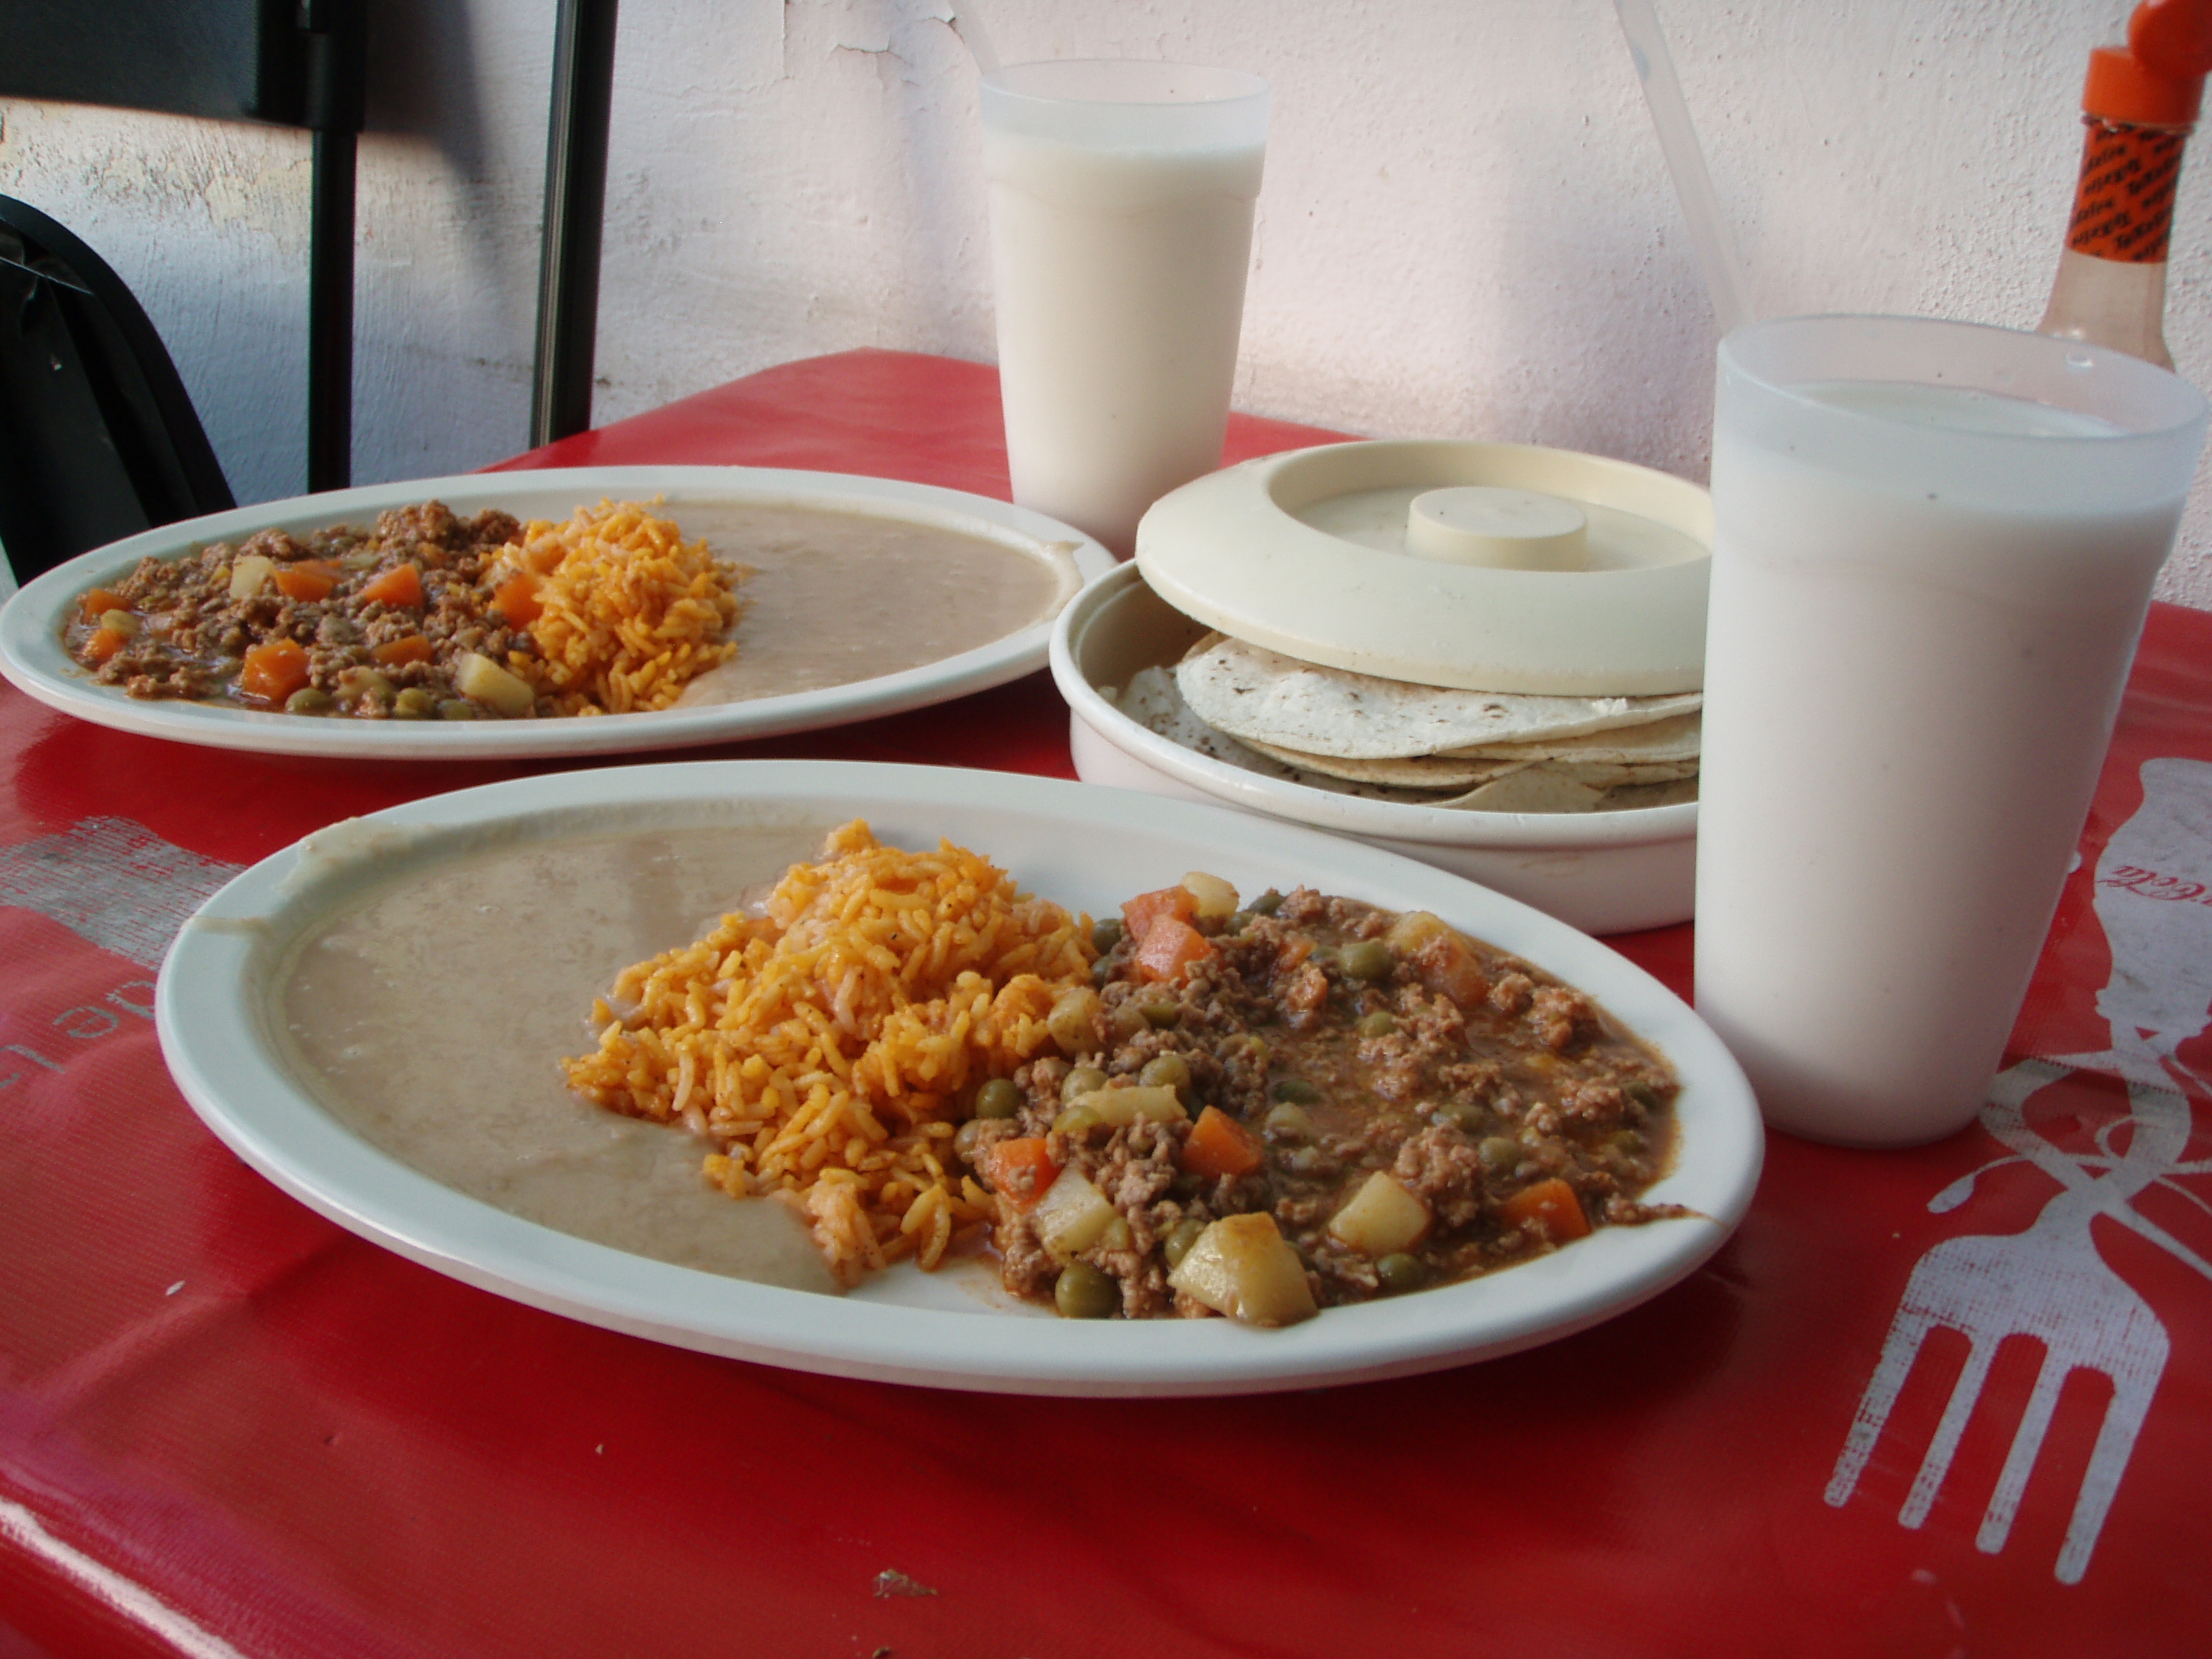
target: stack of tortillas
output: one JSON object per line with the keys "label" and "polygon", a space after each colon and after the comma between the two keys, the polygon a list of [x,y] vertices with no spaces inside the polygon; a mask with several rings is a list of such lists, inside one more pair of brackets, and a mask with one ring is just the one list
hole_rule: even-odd
{"label": "stack of tortillas", "polygon": [[1711,520],[1710,497],[1694,484],[1629,463],[1543,447],[1439,441],[1362,441],[1285,453],[1227,468],[1189,483],[1153,504],[1139,527],[1135,562],[1155,595],[1211,632],[1174,665],[1141,670],[1120,693],[1123,714],[1212,758],[1316,788],[1408,804],[1510,813],[1567,813],[1663,805],[1695,799]]}
{"label": "stack of tortillas", "polygon": [[1511,812],[1575,812],[1659,805],[1696,798],[1701,693],[1586,698],[1466,690],[1405,683],[1310,663],[1216,633],[1200,640],[1172,671],[1142,670],[1121,696],[1122,712],[1164,736],[1233,764],[1331,791],[1426,805]]}

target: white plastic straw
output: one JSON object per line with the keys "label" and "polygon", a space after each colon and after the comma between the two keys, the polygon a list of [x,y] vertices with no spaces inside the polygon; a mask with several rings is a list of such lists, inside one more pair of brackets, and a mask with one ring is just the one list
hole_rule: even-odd
{"label": "white plastic straw", "polygon": [[1615,8],[1688,228],[1716,317],[1723,335],[1754,319],[1746,280],[1722,215],[1652,0],[1614,0]]}
{"label": "white plastic straw", "polygon": [[949,27],[969,50],[980,73],[988,75],[999,68],[999,60],[981,18],[975,10],[971,3],[953,6],[948,19]]}

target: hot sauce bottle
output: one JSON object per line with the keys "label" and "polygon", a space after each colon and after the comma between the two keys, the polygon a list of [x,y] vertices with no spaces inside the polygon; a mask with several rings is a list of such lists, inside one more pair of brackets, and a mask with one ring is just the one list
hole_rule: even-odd
{"label": "hot sauce bottle", "polygon": [[2212,68],[2212,0],[2144,0],[2130,18],[2128,46],[2096,47],[2091,53],[2083,99],[2084,147],[2073,214],[2040,332],[2110,347],[2172,368],[2162,331],[2168,240],[2183,149],[2199,112],[2204,76]]}

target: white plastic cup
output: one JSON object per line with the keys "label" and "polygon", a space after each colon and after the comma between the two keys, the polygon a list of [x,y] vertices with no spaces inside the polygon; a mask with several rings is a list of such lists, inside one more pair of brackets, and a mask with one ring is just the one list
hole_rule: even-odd
{"label": "white plastic cup", "polygon": [[2118,353],[2014,331],[1919,319],[1814,316],[1752,325],[1728,335],[1720,349],[1711,483],[1715,516],[1697,863],[1695,1006],[1742,1062],[1771,1126],[1815,1139],[1866,1147],[1915,1145],[1948,1135],[1973,1120],[2003,1054],[2084,825],[2156,573],[2171,546],[2206,430],[2206,400],[2174,375]]}
{"label": "white plastic cup", "polygon": [[1122,557],[1131,553],[1137,521],[1154,500],[1220,465],[1235,370],[1255,201],[1261,181],[1269,98],[1267,82],[1237,72],[1146,60],[1045,62],[1002,67],[982,78],[981,101],[1003,409],[1015,502],[1087,531]]}

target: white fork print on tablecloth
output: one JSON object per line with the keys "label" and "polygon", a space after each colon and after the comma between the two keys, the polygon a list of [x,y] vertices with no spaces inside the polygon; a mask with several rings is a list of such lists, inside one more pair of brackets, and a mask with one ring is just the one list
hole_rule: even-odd
{"label": "white fork print on tablecloth", "polygon": [[[2069,1584],[2083,1577],[2167,1359],[2169,1338],[2155,1312],[2102,1261],[2090,1224],[2100,1213],[2126,1225],[2211,1279],[2212,1264],[2135,1211],[2130,1200],[2150,1184],[2212,1171],[2212,1162],[2183,1162],[2194,1123],[2187,1087],[2208,1085],[2176,1057],[2180,1045],[2204,1030],[2212,1000],[2212,763],[2165,757],[2142,768],[2143,805],[2112,837],[2099,862],[2093,901],[2111,951],[2112,976],[2095,1002],[2110,1030],[2111,1048],[2098,1053],[2028,1058],[1999,1074],[1980,1121],[2012,1153],[1950,1185],[1929,1203],[1939,1214],[1963,1204],[1987,1170],[2025,1161],[2049,1176],[2060,1188],[2023,1233],[1954,1237],[1929,1250],[1914,1269],[1826,1491],[1827,1502],[1840,1506],[1851,1496],[1929,1332],[1948,1328],[1966,1336],[1971,1351],[1899,1516],[1901,1525],[1917,1528],[1929,1513],[2002,1342],[2020,1334],[2044,1343],[2043,1364],[1976,1538],[1990,1554],[2003,1548],[2067,1375],[2078,1369],[2106,1375],[2113,1391],[2061,1547],[2054,1576]],[[2131,1113],[2099,1131],[2094,1157],[2068,1153],[2032,1128],[2023,1110],[2033,1093],[2077,1070],[2115,1074],[2126,1086]]]}

